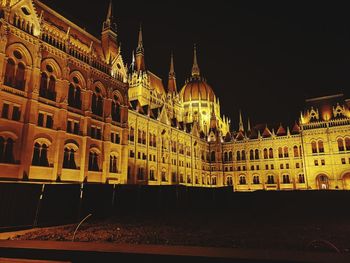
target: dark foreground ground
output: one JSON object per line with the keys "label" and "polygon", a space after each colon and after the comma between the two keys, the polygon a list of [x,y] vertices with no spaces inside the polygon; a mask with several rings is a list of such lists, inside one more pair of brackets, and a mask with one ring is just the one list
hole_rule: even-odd
{"label": "dark foreground ground", "polygon": [[[350,222],[348,216],[332,216],[330,208],[326,214],[306,215],[298,211],[281,214],[276,211],[272,213],[259,211],[259,213],[239,213],[223,211],[203,211],[199,212],[187,211],[172,213],[139,213],[124,215],[118,215],[105,219],[96,220],[92,217],[82,224],[75,237],[75,241],[141,244],[174,245],[252,249],[262,249],[285,250],[316,252],[331,252],[350,253]],[[38,231],[15,237],[14,240],[36,240],[71,241],[76,225],[72,225]]]}

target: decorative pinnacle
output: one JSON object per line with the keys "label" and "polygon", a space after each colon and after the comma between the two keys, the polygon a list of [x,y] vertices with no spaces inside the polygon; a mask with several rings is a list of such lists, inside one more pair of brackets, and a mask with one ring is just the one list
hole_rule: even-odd
{"label": "decorative pinnacle", "polygon": [[200,71],[197,60],[197,57],[196,44],[194,44],[194,57],[192,71],[192,77],[199,77],[200,75]]}

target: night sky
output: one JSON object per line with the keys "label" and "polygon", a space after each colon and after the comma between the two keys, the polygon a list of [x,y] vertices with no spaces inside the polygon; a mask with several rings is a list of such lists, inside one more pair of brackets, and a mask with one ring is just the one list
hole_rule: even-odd
{"label": "night sky", "polygon": [[[326,4],[321,1],[230,1],[211,1],[207,4],[202,1],[120,1],[114,0],[114,11],[118,28],[118,39],[122,44],[122,53],[125,63],[130,64],[132,50],[136,48],[139,25],[142,22],[145,52],[146,68],[163,78],[166,84],[169,69],[170,51],[174,51],[175,67],[179,91],[190,74],[193,57],[193,44],[197,43],[198,59],[201,73],[213,88],[216,94],[220,98],[222,113],[232,118],[233,128],[237,128],[238,112],[241,108],[245,118],[250,117],[252,123],[292,123],[297,120],[306,98],[344,92],[349,98],[350,74],[350,18],[346,5],[330,1]],[[99,37],[103,21],[106,15],[109,0],[92,1],[80,0],[68,1],[44,0],[45,3],[94,35]]]}

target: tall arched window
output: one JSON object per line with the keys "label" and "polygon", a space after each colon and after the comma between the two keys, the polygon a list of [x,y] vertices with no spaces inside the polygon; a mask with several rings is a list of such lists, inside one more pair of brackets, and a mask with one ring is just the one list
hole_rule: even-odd
{"label": "tall arched window", "polygon": [[299,153],[298,148],[296,145],[293,147],[294,157],[299,157]]}
{"label": "tall arched window", "polygon": [[274,158],[273,149],[271,148],[269,148],[269,158],[272,159]]}
{"label": "tall arched window", "polygon": [[3,159],[5,163],[14,163],[13,150],[14,141],[10,138],[9,137],[6,141],[6,146],[4,150],[4,157]]}
{"label": "tall arched window", "polygon": [[284,157],[287,158],[289,157],[289,152],[288,147],[284,147]]}
{"label": "tall arched window", "polygon": [[227,162],[228,160],[228,153],[226,152],[224,152],[224,162]]}
{"label": "tall arched window", "polygon": [[25,84],[25,65],[23,63],[19,63],[17,69],[15,80],[15,88],[19,89],[20,90],[24,90]]}
{"label": "tall arched window", "polygon": [[254,151],[252,150],[250,150],[250,154],[249,157],[250,155],[250,160],[254,160]]}
{"label": "tall arched window", "polygon": [[244,176],[240,176],[239,180],[239,184],[241,185],[245,185],[246,183],[246,177]]}
{"label": "tall arched window", "polygon": [[323,141],[319,140],[321,141],[318,141],[318,149],[319,153],[324,153],[324,146]]}
{"label": "tall arched window", "polygon": [[81,101],[81,89],[79,85],[79,80],[75,77],[73,77],[73,82],[71,82],[69,86],[68,99],[68,104],[69,106],[77,109],[81,109],[82,102]]}
{"label": "tall arched window", "polygon": [[134,135],[135,137],[134,133],[134,129],[131,125],[129,133],[129,140],[133,142],[134,140]]}
{"label": "tall arched window", "polygon": [[46,97],[47,89],[48,76],[47,75],[44,71],[41,75],[40,87],[39,94],[42,97]]}
{"label": "tall arched window", "polygon": [[116,156],[112,156],[111,154],[110,159],[110,172],[113,173],[117,173],[117,158]]}
{"label": "tall arched window", "polygon": [[34,145],[34,150],[33,154],[32,165],[37,166],[42,166],[47,167],[49,166],[48,157],[48,147],[46,144],[42,144],[42,145],[37,142]]}
{"label": "tall arched window", "polygon": [[345,149],[344,144],[344,140],[341,138],[340,137],[337,141],[338,145],[338,150],[340,151],[344,151]]}
{"label": "tall arched window", "polygon": [[233,155],[231,150],[229,153],[229,161],[232,161],[233,159]]}
{"label": "tall arched window", "polygon": [[239,161],[241,160],[241,156],[239,155],[241,155],[240,151],[237,151],[236,156],[236,160]]}
{"label": "tall arched window", "polygon": [[91,109],[93,114],[100,116],[104,115],[103,114],[103,100],[102,96],[101,91],[97,86],[95,89],[95,91],[92,96],[92,104]]}
{"label": "tall arched window", "polygon": [[118,122],[122,121],[121,120],[121,117],[120,104],[117,96],[114,96],[114,99],[112,101],[112,120]]}
{"label": "tall arched window", "polygon": [[212,151],[211,154],[211,161],[214,162],[215,162],[215,158],[216,160],[215,155],[215,151]]}
{"label": "tall arched window", "polygon": [[90,151],[89,154],[89,163],[88,170],[91,171],[99,171],[98,158],[98,154],[94,152]]}
{"label": "tall arched window", "polygon": [[52,100],[56,100],[56,94],[55,90],[56,84],[56,79],[52,76],[50,76],[48,88],[48,99]]}
{"label": "tall arched window", "polygon": [[242,160],[246,160],[246,157],[245,150],[242,150],[241,160],[242,158]]}
{"label": "tall arched window", "polygon": [[278,150],[278,154],[279,158],[283,158],[283,151],[281,147],[279,147]]}
{"label": "tall arched window", "polygon": [[257,148],[255,151],[255,158],[257,161],[260,157],[259,155],[259,151]]}
{"label": "tall arched window", "polygon": [[[47,65],[48,70],[48,74],[47,72],[43,72],[41,75],[40,89],[39,94],[41,97],[55,101],[56,99],[56,93],[55,89],[56,85],[56,80],[54,76],[52,74],[53,70],[52,67],[48,66]],[[72,90],[69,90],[69,96],[71,91]]]}
{"label": "tall arched window", "polygon": [[317,145],[315,141],[312,141],[311,144],[312,149],[312,153],[317,153]]}
{"label": "tall arched window", "polygon": [[265,147],[263,151],[264,159],[268,159],[268,151]]}
{"label": "tall arched window", "polygon": [[74,149],[70,149],[67,147],[65,147],[64,152],[64,157],[63,168],[72,169],[76,169],[75,156],[75,151]]}
{"label": "tall arched window", "polygon": [[9,86],[14,87],[15,71],[15,64],[14,60],[10,59],[8,59],[6,66],[5,76],[5,80],[4,81],[5,85]]}
{"label": "tall arched window", "polygon": [[345,140],[345,146],[347,151],[350,151],[350,138],[348,137],[346,137]]}

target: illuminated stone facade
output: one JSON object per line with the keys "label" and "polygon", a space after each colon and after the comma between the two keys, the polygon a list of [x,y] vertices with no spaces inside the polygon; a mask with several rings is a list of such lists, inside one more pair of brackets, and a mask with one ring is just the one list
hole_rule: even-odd
{"label": "illuminated stone facade", "polygon": [[219,99],[215,95],[214,90],[201,75],[195,47],[193,65],[190,77],[181,89],[177,89],[173,55],[170,60],[169,76],[166,87],[161,79],[147,68],[141,27],[139,33],[138,44],[129,69],[124,64],[118,42],[111,3],[102,27],[101,39],[96,38],[37,0],[2,0],[0,6],[0,177],[4,180],[19,180],[61,182],[90,182],[120,184],[139,184],[162,185],[179,184],[202,187],[234,186],[235,191],[310,189],[350,189],[350,120],[349,101],[338,95],[308,100],[306,110],[302,112],[299,121],[290,127],[259,125],[244,124],[241,115],[237,131],[232,131],[229,118],[221,115]]}

